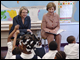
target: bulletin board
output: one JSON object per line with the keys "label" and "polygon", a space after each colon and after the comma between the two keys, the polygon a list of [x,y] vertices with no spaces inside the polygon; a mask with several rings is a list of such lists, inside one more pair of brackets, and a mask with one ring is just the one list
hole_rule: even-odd
{"label": "bulletin board", "polygon": [[75,22],[79,22],[79,1],[58,1],[58,13],[60,17],[60,22],[63,23],[68,23]]}

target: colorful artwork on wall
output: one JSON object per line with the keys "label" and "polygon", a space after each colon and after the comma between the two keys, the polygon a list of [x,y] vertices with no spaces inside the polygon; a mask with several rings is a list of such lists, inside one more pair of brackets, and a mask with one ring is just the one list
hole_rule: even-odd
{"label": "colorful artwork on wall", "polygon": [[66,22],[70,23],[71,21],[71,20],[73,9],[74,2],[72,1],[59,1],[58,4],[59,13],[60,17],[60,22],[62,22],[62,23]]}
{"label": "colorful artwork on wall", "polygon": [[13,19],[17,14],[18,13],[14,10],[1,10],[1,20],[6,21],[4,20],[8,21],[12,21]]}
{"label": "colorful artwork on wall", "polygon": [[[60,22],[63,23],[68,23],[73,22],[72,18],[76,19],[75,20],[75,21],[79,21],[79,17],[77,18],[75,18],[75,16],[79,16],[79,3],[76,3],[76,7],[74,7],[74,2],[76,1],[58,1],[58,13],[60,17]],[[73,12],[73,8],[77,8],[77,9],[73,17],[72,16]],[[78,0],[77,2],[79,2]],[[77,13],[76,14],[76,12],[77,12]]]}
{"label": "colorful artwork on wall", "polygon": [[[49,2],[54,2],[55,4],[55,1],[1,1],[1,21],[12,21],[13,20],[13,16],[14,18],[17,14],[18,16],[18,12],[21,6],[31,7],[29,10],[29,14],[28,14],[31,18],[32,21],[41,21],[43,16],[43,15],[47,13],[46,6]],[[67,22],[68,23],[73,22],[74,19],[75,21],[79,22],[79,2],[78,0],[76,4],[75,1],[58,1],[58,5],[55,7],[58,7],[57,11],[58,9],[58,13],[60,17],[60,22],[63,23]],[[73,9],[74,8],[76,8],[73,15],[72,17]]]}
{"label": "colorful artwork on wall", "polygon": [[[15,16],[18,15],[18,12],[21,6],[25,6],[28,7],[29,13],[28,15],[30,16],[32,21],[37,21],[42,20],[43,15],[47,12],[46,9],[42,9],[45,8],[48,3],[51,2],[55,2],[53,1],[1,1],[1,7],[2,5],[1,10],[1,21],[12,21]],[[23,5],[23,3],[24,3],[24,4]],[[5,10],[5,8],[6,8],[6,9]],[[30,8],[30,9],[29,10],[29,8]]]}

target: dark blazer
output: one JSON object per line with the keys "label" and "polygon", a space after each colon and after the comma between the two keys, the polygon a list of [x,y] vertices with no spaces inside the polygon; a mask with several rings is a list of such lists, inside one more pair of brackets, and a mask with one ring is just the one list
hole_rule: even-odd
{"label": "dark blazer", "polygon": [[9,30],[9,34],[13,31],[16,25],[19,24],[19,28],[20,32],[24,32],[24,33],[28,31],[26,30],[31,28],[31,20],[29,16],[26,17],[23,25],[22,20],[20,16],[18,15],[14,17],[13,20],[13,27],[12,25],[10,32]]}

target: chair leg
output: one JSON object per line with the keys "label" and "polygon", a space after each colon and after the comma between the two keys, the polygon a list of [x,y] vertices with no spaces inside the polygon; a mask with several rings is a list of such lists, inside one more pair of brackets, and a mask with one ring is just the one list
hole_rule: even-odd
{"label": "chair leg", "polygon": [[46,39],[44,39],[44,48],[46,45]]}

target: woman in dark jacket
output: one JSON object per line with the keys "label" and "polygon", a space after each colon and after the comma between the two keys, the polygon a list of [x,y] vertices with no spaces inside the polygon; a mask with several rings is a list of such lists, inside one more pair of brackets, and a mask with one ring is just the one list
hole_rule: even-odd
{"label": "woman in dark jacket", "polygon": [[13,31],[15,26],[18,25],[19,25],[19,28],[20,34],[18,35],[22,34],[26,34],[24,33],[31,32],[32,33],[31,29],[30,31],[31,25],[31,20],[29,16],[27,16],[28,12],[29,12],[27,8],[24,6],[22,6],[19,11],[19,15],[15,16],[13,19],[13,27],[12,25],[10,32],[9,30],[9,34]]}

